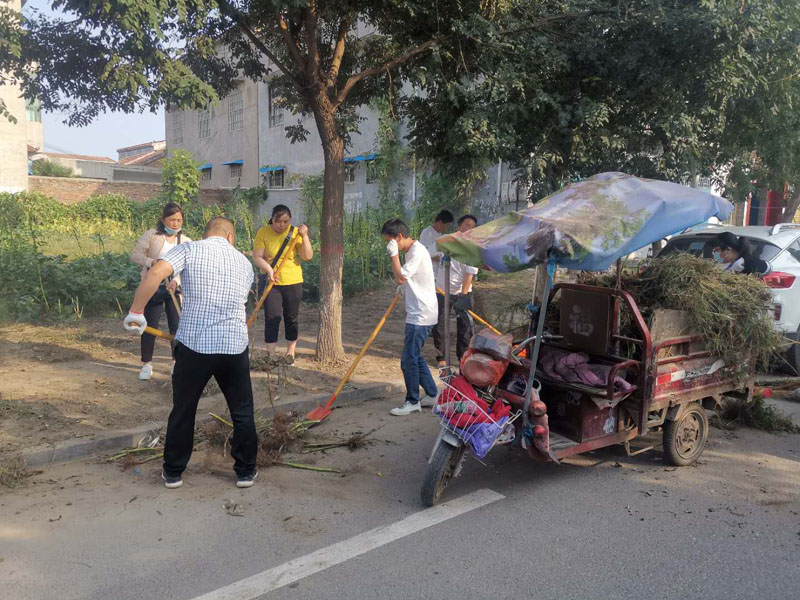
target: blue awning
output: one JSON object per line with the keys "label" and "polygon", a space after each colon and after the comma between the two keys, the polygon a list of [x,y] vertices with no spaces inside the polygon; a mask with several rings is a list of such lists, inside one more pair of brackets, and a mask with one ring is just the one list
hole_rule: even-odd
{"label": "blue awning", "polygon": [[241,165],[243,164],[243,160],[239,159],[240,160],[235,160],[221,163],[224,165]]}
{"label": "blue awning", "polygon": [[202,165],[197,167],[199,171],[200,170],[207,170],[212,169],[212,164],[210,163],[206,163]]}
{"label": "blue awning", "polygon": [[259,170],[260,173],[271,172],[284,170],[286,168],[283,166],[264,166],[266,167],[261,167]]}
{"label": "blue awning", "polygon": [[363,154],[352,157],[346,157],[344,160],[345,163],[359,162],[363,161],[367,161],[375,159],[378,155],[375,153],[371,153],[367,154]]}

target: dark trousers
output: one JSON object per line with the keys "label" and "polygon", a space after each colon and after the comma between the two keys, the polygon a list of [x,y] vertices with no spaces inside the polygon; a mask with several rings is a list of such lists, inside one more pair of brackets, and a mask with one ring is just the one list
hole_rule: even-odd
{"label": "dark trousers", "polygon": [[[161,285],[152,298],[147,304],[144,310],[144,315],[148,326],[158,329],[162,312],[166,309],[167,319],[169,332],[174,336],[178,328],[179,322],[179,314],[165,286]],[[155,336],[144,332],[141,336],[140,346],[142,362],[148,362],[152,361],[155,344]],[[173,359],[174,357],[174,345],[173,347]]]}
{"label": "dark trousers", "polygon": [[424,344],[430,333],[431,326],[422,326],[406,323],[404,345],[401,357],[401,369],[403,373],[406,390],[406,401],[415,404],[419,403],[419,387],[421,386],[427,395],[433,397],[437,395],[437,388],[423,355]]}
{"label": "dark trousers", "polygon": [[[298,340],[298,321],[299,309],[302,298],[302,283],[288,285],[274,285],[264,303],[265,321],[265,343],[274,343],[278,341],[279,326],[282,318],[284,322],[285,338],[289,343]],[[267,285],[266,276],[259,274],[259,299]]]}
{"label": "dark trousers", "polygon": [[[468,312],[456,310],[456,349],[457,357],[459,361],[468,348],[471,340],[474,334],[474,324],[472,318]],[[433,333],[434,345],[437,351],[437,361],[441,361],[445,360],[444,347],[444,326],[445,322],[444,307],[444,296],[437,294],[438,308],[438,323],[434,326]],[[451,300],[450,305],[452,310],[453,303],[460,295],[451,295]]]}
{"label": "dark trousers", "polygon": [[196,411],[201,394],[211,377],[215,378],[226,400],[233,425],[233,434],[231,442],[231,456],[235,459],[234,470],[239,477],[247,476],[255,472],[258,444],[254,416],[253,397],[250,376],[248,349],[238,355],[220,354],[202,354],[195,352],[178,342],[175,349],[176,363],[172,379],[173,391],[173,407],[168,420],[164,456],[164,473],[169,476],[180,476],[187,466],[192,453]]}

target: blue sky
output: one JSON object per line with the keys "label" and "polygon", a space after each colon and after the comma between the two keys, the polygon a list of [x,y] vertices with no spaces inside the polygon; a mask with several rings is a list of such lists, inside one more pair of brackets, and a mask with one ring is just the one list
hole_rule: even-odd
{"label": "blue sky", "polygon": [[[44,113],[42,117],[45,149],[49,151],[104,156],[117,159],[116,149],[123,147],[151,141],[164,139],[164,123],[163,108],[155,114],[147,112],[141,114],[107,113],[101,115],[86,127],[69,127],[63,123],[65,115],[54,113]],[[47,0],[28,0],[23,10],[24,14],[30,14],[34,8],[45,14],[53,14]]]}

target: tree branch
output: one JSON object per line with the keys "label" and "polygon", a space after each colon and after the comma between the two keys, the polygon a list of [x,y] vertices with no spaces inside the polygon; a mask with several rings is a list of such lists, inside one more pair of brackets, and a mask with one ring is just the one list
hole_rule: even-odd
{"label": "tree branch", "polygon": [[236,23],[240,30],[260,52],[266,56],[283,74],[299,86],[302,82],[298,78],[261,40],[257,37],[249,27],[246,21],[245,15],[236,8],[224,0],[218,0],[218,5],[221,12],[230,18]]}
{"label": "tree branch", "polygon": [[316,1],[310,0],[307,7],[304,12],[305,22],[305,32],[309,71],[308,75],[309,83],[317,84],[320,83],[325,84],[321,80],[320,57],[317,37],[318,25],[318,15],[316,9]]}
{"label": "tree branch", "polygon": [[593,10],[580,13],[570,13],[543,18],[528,26],[516,29],[502,31],[498,33],[501,37],[534,30],[540,29],[545,26],[552,23],[562,21],[572,21],[602,15],[616,14],[617,11],[611,10]]}
{"label": "tree branch", "polygon": [[401,56],[391,60],[379,66],[366,69],[357,74],[350,76],[337,95],[334,105],[336,109],[346,98],[348,94],[357,83],[364,79],[395,68],[405,63],[414,57],[428,51],[436,44],[437,40],[430,40],[409,50]]}
{"label": "tree branch", "polygon": [[295,40],[290,33],[288,25],[280,13],[276,13],[276,19],[285,44],[291,56],[300,72],[306,73],[306,63]]}
{"label": "tree branch", "polygon": [[335,85],[338,76],[345,50],[347,34],[350,28],[352,14],[348,14],[348,16],[343,18],[339,25],[338,33],[330,68],[327,79],[327,85],[328,89]]}

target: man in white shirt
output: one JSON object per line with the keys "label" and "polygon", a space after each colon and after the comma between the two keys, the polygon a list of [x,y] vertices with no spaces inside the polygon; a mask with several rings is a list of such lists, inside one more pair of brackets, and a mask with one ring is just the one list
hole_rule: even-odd
{"label": "man in white shirt", "polygon": [[[401,357],[401,367],[404,377],[407,392],[404,404],[391,410],[391,415],[404,416],[421,410],[421,406],[432,406],[436,399],[438,392],[429,368],[423,356],[423,346],[433,327],[437,324],[438,307],[436,297],[434,273],[430,256],[423,244],[411,238],[406,224],[401,219],[391,219],[382,226],[381,234],[387,242],[387,251],[391,259],[395,279],[403,290],[407,315],[406,320],[404,345]],[[425,397],[420,401],[419,392],[420,385],[425,392]],[[401,265],[399,252],[405,253],[405,264]]]}
{"label": "man in white shirt", "polygon": [[447,233],[454,220],[452,213],[447,210],[441,210],[435,217],[433,223],[421,231],[419,242],[427,249],[433,263],[434,275],[437,276],[442,254],[436,247],[435,243],[438,238]]}
{"label": "man in white shirt", "polygon": [[[478,272],[477,268],[461,263],[455,260],[450,261],[450,282],[451,306],[456,312],[457,329],[456,348],[457,357],[459,361],[468,348],[471,339],[474,334],[474,326],[472,318],[468,312],[472,307],[471,293],[473,281]],[[446,366],[444,350],[444,325],[445,321],[444,308],[444,296],[437,293],[438,307],[438,323],[433,329],[434,344],[437,350],[437,361],[440,368]],[[459,218],[457,231],[462,232],[469,231],[477,226],[477,218],[468,214]],[[436,278],[436,284],[439,289],[445,291],[445,267],[439,269]]]}
{"label": "man in white shirt", "polygon": [[162,476],[168,489],[182,486],[182,475],[192,454],[195,420],[199,399],[210,378],[215,378],[227,402],[233,425],[231,452],[237,477],[236,487],[251,488],[256,477],[256,458],[258,447],[248,353],[249,338],[246,323],[245,305],[254,280],[253,267],[249,260],[234,247],[235,231],[233,223],[224,217],[215,217],[208,222],[201,241],[180,244],[166,254],[150,268],[137,290],[128,315],[123,322],[126,330],[142,334],[146,325],[143,309],[162,281],[169,276],[181,274],[184,292],[183,312],[175,338],[175,366],[172,379],[173,393],[173,407],[167,425]]}

